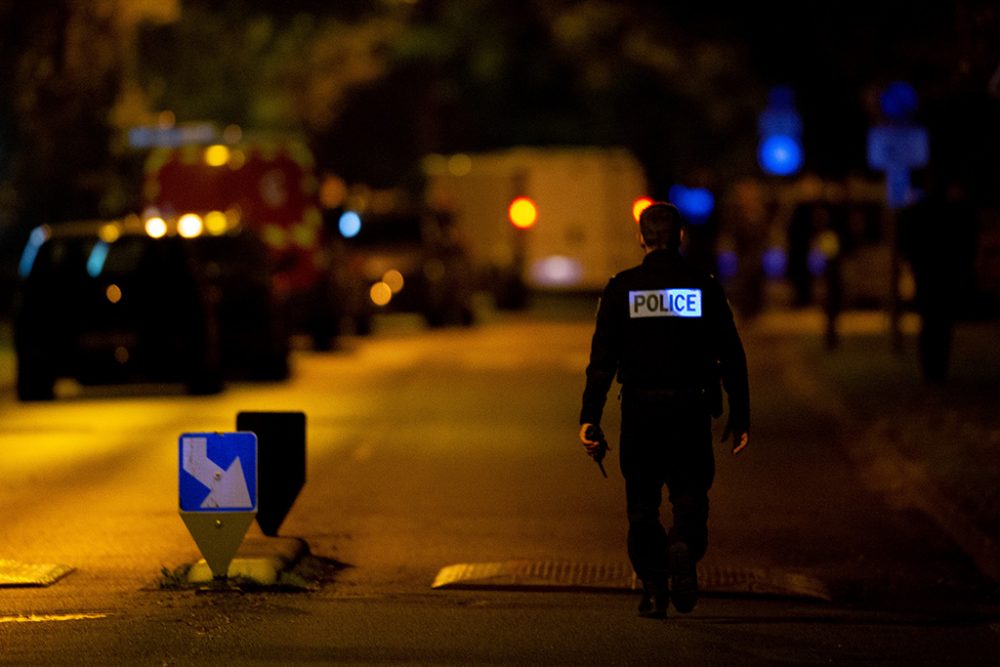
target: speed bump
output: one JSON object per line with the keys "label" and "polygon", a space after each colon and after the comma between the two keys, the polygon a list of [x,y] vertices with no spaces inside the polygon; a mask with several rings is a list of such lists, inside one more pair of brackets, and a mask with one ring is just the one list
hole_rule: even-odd
{"label": "speed bump", "polygon": [[51,585],[74,570],[74,568],[66,565],[54,564],[32,564],[9,560],[0,559],[0,587],[43,587]]}
{"label": "speed bump", "polygon": [[[432,585],[436,589],[520,590],[625,592],[638,590],[640,585],[630,565],[624,562],[599,564],[568,561],[546,561],[513,560],[497,562],[451,564],[439,571]],[[752,595],[801,598],[829,601],[833,598],[823,582],[805,574],[776,569],[725,567],[698,564],[699,587],[702,593],[724,595]]]}

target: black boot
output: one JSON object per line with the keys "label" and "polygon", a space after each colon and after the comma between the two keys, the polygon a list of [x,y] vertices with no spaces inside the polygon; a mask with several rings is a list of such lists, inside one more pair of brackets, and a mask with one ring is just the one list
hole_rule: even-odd
{"label": "black boot", "polygon": [[692,611],[696,604],[698,597],[698,587],[696,565],[690,554],[687,544],[680,542],[675,542],[668,550],[668,557],[670,572],[670,585],[675,609],[681,613],[688,613]]}
{"label": "black boot", "polygon": [[646,618],[665,618],[667,613],[667,609],[669,602],[669,593],[666,584],[652,581],[643,581],[643,591],[638,610],[639,616]]}

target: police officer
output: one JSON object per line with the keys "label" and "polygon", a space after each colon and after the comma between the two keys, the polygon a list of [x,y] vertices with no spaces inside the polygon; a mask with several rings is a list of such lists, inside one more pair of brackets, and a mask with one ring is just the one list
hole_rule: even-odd
{"label": "police officer", "polygon": [[[743,451],[748,445],[749,397],[746,356],[723,290],[714,277],[694,267],[680,255],[682,217],[671,203],[655,203],[644,210],[639,221],[639,241],[646,253],[642,264],[611,277],[600,301],[582,401],[580,439],[590,455],[602,454],[603,438],[599,426],[608,390],[616,375],[621,386],[620,466],[625,479],[628,522],[627,549],[634,571],[643,584],[640,616],[664,617],[671,597],[677,612],[691,612],[698,597],[696,566],[707,548],[708,492],[715,476],[710,419],[722,415],[721,381],[729,400],[729,414],[722,441],[733,435],[733,455]],[[662,487],[667,486],[674,522],[668,534],[659,520]]]}

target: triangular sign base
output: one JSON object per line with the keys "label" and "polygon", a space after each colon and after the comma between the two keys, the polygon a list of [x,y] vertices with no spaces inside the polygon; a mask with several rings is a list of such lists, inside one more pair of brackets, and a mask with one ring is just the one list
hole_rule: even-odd
{"label": "triangular sign base", "polygon": [[180,515],[188,529],[215,578],[225,578],[231,562],[239,548],[248,529],[255,517],[256,512],[187,512],[181,511]]}

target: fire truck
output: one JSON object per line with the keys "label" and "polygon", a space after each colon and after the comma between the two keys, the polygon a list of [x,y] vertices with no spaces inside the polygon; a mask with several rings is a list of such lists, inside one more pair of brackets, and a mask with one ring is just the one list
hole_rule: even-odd
{"label": "fire truck", "polygon": [[309,334],[317,349],[329,349],[341,315],[337,310],[345,301],[337,297],[332,263],[333,245],[324,227],[318,196],[318,186],[312,153],[301,141],[284,139],[250,141],[234,144],[193,144],[152,149],[146,160],[143,193],[144,217],[162,219],[170,226],[190,215],[201,216],[207,222],[222,216],[250,230],[266,247],[269,266],[260,269],[271,273],[274,292],[279,302],[288,334],[299,332]]}

